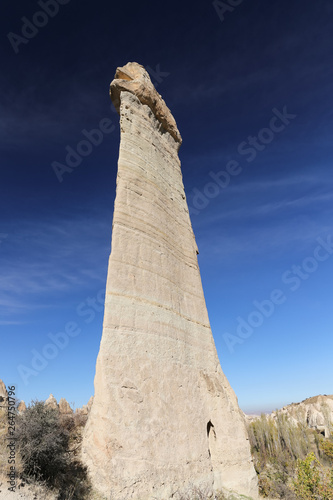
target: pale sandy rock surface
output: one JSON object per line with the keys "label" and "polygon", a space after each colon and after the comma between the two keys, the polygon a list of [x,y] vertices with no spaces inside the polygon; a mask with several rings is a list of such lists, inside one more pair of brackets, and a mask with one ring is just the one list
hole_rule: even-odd
{"label": "pale sandy rock surface", "polygon": [[126,91],[132,93],[139,99],[141,103],[149,106],[155,116],[162,125],[165,130],[169,132],[179,146],[181,145],[182,139],[178,130],[175,120],[165,102],[161,96],[156,90],[150,79],[149,75],[142,65],[130,62],[124,66],[117,68],[115,78],[111,83],[110,88],[110,96],[114,105],[119,113],[121,100],[120,95],[122,91]]}
{"label": "pale sandy rock surface", "polygon": [[[267,418],[277,419],[277,413],[288,416],[289,420],[296,425],[300,423],[308,427],[321,433],[326,437],[330,437],[333,433],[333,395],[319,395],[307,399],[299,403],[293,403],[282,408],[267,415]],[[244,414],[245,419],[248,424],[261,417],[259,415],[250,415]]]}
{"label": "pale sandy rock surface", "polygon": [[87,404],[88,411],[90,411],[93,403],[93,396],[91,396]]}
{"label": "pale sandy rock surface", "polygon": [[6,386],[2,380],[0,378],[0,407],[6,404],[7,404],[7,399],[8,395],[7,391]]}
{"label": "pale sandy rock surface", "polygon": [[87,405],[83,405],[81,408],[77,408],[75,411],[75,414],[80,415],[82,415],[87,416],[89,412]]}
{"label": "pale sandy rock surface", "polygon": [[50,395],[45,402],[45,405],[55,409],[58,409],[58,406],[56,398],[51,394]]}
{"label": "pale sandy rock surface", "polygon": [[21,413],[25,411],[26,409],[26,405],[24,401],[22,399],[18,405],[17,409],[19,413]]}
{"label": "pale sandy rock surface", "polygon": [[[312,397],[305,400],[300,403],[293,403],[282,408],[279,412],[287,415],[295,424],[299,422],[306,425],[310,428],[321,432],[326,438],[333,434],[333,395],[321,395]],[[273,412],[271,417],[276,418],[276,412]]]}
{"label": "pale sandy rock surface", "polygon": [[76,414],[83,415],[88,415],[91,409],[93,401],[93,397],[92,395],[87,404],[88,405],[84,405],[80,408],[77,408],[75,411]]}
{"label": "pale sandy rock surface", "polygon": [[247,424],[249,424],[259,418],[260,418],[260,415],[256,414],[249,414],[243,413],[244,415],[245,420]]}
{"label": "pale sandy rock surface", "polygon": [[[178,152],[180,141],[174,120],[168,113],[164,101],[153,107],[140,82],[137,96],[134,81],[120,80],[125,71],[121,67],[116,74],[116,79],[111,85],[111,96],[119,94],[121,138],[112,237],[112,248],[108,271],[103,332],[96,368],[94,400],[84,433],[83,446],[83,461],[88,465],[93,483],[108,499],[166,499],[190,482],[218,489],[222,486],[257,498],[257,479],[252,462],[244,419],[239,409],[236,397],[221,369],[213,339],[204,298],[197,258],[197,248],[186,202]],[[142,66],[130,64],[129,74],[143,74]],[[144,82],[150,77],[145,73]]]}
{"label": "pale sandy rock surface", "polygon": [[70,406],[70,405],[65,398],[61,398],[58,405],[60,414],[69,415],[73,414],[73,410]]}

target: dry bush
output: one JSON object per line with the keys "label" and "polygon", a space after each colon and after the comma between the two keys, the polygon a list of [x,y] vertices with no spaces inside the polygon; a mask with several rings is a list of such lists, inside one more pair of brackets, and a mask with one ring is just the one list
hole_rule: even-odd
{"label": "dry bush", "polygon": [[89,497],[91,489],[87,477],[87,470],[76,457],[71,445],[75,427],[73,416],[61,416],[58,410],[45,406],[43,401],[34,401],[28,407],[25,412],[17,417],[17,436],[18,448],[23,464],[23,478],[36,480],[44,483],[47,487],[57,491],[58,500],[83,500]]}
{"label": "dry bush", "polygon": [[7,422],[6,415],[7,415],[4,410],[0,410],[0,470],[3,474],[5,470],[7,465],[7,461],[6,442],[5,435],[7,431]]}
{"label": "dry bush", "polygon": [[190,485],[185,489],[181,492],[179,492],[174,496],[175,500],[226,500],[226,499],[222,492],[218,493],[212,493],[211,488],[207,486],[201,486],[199,487],[194,485]]}
{"label": "dry bush", "polygon": [[[7,474],[9,470],[9,466],[8,462],[9,454],[7,446],[8,442],[7,435],[8,437],[8,418],[7,409],[1,409],[0,412],[0,482],[6,483],[8,479]],[[15,462],[15,466],[17,477],[21,474],[23,469],[20,455],[16,453]]]}

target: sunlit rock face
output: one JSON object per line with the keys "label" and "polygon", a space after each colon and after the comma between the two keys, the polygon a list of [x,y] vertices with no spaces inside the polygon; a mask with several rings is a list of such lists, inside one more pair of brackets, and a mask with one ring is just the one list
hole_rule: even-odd
{"label": "sunlit rock face", "polygon": [[[296,425],[300,423],[320,433],[328,439],[333,433],[333,395],[319,395],[307,399],[299,403],[293,403],[282,408],[279,412],[288,416],[291,421]],[[276,418],[278,413],[274,412],[272,414],[272,418]]]}
{"label": "sunlit rock face", "polygon": [[2,380],[0,378],[0,411],[5,411],[7,410],[8,402],[8,393],[6,387],[6,386]]}
{"label": "sunlit rock face", "polygon": [[197,249],[186,201],[178,152],[181,138],[172,114],[156,91],[143,67],[133,62],[125,66],[117,69],[116,78],[111,84],[111,97],[120,113],[121,138],[112,234],[112,249],[108,267],[103,333],[96,367],[95,394],[85,431],[83,443],[83,460],[88,465],[93,484],[109,499],[167,499],[190,484],[202,485],[213,490],[223,487],[257,498],[257,479],[251,460],[245,425],[235,395],[221,369],[209,322],[197,259]]}

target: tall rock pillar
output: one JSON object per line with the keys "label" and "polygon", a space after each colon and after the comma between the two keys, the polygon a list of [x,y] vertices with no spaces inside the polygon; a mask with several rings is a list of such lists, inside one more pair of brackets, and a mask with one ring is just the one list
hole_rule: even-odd
{"label": "tall rock pillar", "polygon": [[191,484],[201,485],[213,489],[226,488],[257,498],[257,482],[244,423],[235,395],[221,369],[208,318],[197,259],[197,248],[189,216],[178,155],[181,138],[174,119],[162,98],[156,91],[143,67],[135,63],[129,63],[118,70],[111,86],[111,97],[120,114],[121,137],[112,236],[112,245],[107,280],[103,332],[96,368],[94,400],[85,431],[83,443],[83,459],[88,466],[95,485],[109,500],[167,498]]}

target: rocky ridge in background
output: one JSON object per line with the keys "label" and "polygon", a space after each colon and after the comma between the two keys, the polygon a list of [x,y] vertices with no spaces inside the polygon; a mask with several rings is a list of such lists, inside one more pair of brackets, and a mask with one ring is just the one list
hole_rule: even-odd
{"label": "rocky ridge in background", "polygon": [[6,402],[8,395],[6,387],[3,381],[0,378],[0,407],[4,406],[6,403]]}
{"label": "rocky ridge in background", "polygon": [[[78,415],[87,416],[89,413],[92,405],[93,399],[92,395],[87,404],[82,406],[81,408],[76,408],[74,412],[73,410],[68,402],[64,397],[60,399],[59,404],[53,394],[49,394],[51,395],[46,399],[45,404],[50,407],[59,410],[60,414],[65,415]],[[7,397],[8,395],[6,387],[3,381],[0,378],[0,407],[7,405]],[[24,400],[17,400],[17,409],[20,414],[25,411],[27,407]]]}
{"label": "rocky ridge in background", "polygon": [[[296,425],[299,423],[304,425],[320,433],[327,438],[333,434],[333,395],[320,395],[308,398],[299,403],[292,403],[267,415],[267,418],[277,419],[277,413],[288,416],[289,420]],[[257,415],[244,415],[248,424],[261,417]]]}

